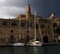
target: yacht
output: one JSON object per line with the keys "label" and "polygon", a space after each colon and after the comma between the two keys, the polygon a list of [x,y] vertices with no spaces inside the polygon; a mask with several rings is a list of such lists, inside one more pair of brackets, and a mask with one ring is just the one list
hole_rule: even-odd
{"label": "yacht", "polygon": [[15,43],[13,44],[11,45],[13,46],[24,46],[24,43]]}
{"label": "yacht", "polygon": [[33,41],[35,42],[31,42],[25,45],[29,46],[42,46],[42,43],[39,41]]}
{"label": "yacht", "polygon": [[[43,42],[37,41],[36,38],[37,40],[36,35],[37,37],[36,32],[36,23],[37,23],[39,22],[37,21],[36,20],[36,13],[33,14],[35,14],[34,17],[34,31],[35,29],[34,34],[35,32],[34,37],[33,41],[32,41],[25,45],[32,46],[42,46]],[[39,33],[40,31],[39,23],[38,25],[39,29]],[[29,29],[30,31],[30,26]],[[29,22],[30,24],[30,21]],[[30,34],[29,33],[29,35],[30,35]],[[41,36],[41,38],[42,38],[42,37]]]}

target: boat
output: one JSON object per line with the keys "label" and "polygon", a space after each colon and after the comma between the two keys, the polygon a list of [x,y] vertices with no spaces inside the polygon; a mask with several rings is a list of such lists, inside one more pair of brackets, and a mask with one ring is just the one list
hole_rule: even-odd
{"label": "boat", "polygon": [[40,41],[36,41],[26,44],[28,46],[42,46],[42,42],[41,44]]}
{"label": "boat", "polygon": [[24,46],[24,44],[22,43],[16,43],[12,44],[12,46]]}
{"label": "boat", "polygon": [[36,41],[32,42],[32,45],[35,46],[42,46],[42,42],[41,44],[40,41]]}
{"label": "boat", "polygon": [[[33,33],[35,33],[33,41],[30,42],[25,45],[29,46],[42,46],[43,42],[37,41],[36,35],[37,37],[36,32],[36,23],[38,23],[38,21],[36,21],[36,13],[33,14],[35,14],[34,17],[34,25],[35,29],[34,27],[35,32]],[[39,31],[40,33],[40,29],[39,27]],[[30,26],[29,29],[30,31]],[[29,22],[30,24],[30,21]],[[29,34],[30,36],[30,33]]]}
{"label": "boat", "polygon": [[[37,37],[36,36],[38,36],[36,35],[36,23],[38,23],[38,21],[36,20],[36,12],[34,12],[34,27],[35,27],[35,35],[34,35],[34,38],[32,43],[32,46],[42,46],[43,42],[37,41]],[[39,32],[40,32],[40,27],[38,26],[39,27]],[[39,25],[39,24],[38,24]]]}

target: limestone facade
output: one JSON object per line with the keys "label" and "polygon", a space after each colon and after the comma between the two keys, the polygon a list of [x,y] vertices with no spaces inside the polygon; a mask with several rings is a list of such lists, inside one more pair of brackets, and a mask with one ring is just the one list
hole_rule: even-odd
{"label": "limestone facade", "polygon": [[[58,27],[60,30],[60,18],[55,18],[53,14],[48,18],[44,19],[44,18],[40,16],[36,16],[31,14],[31,8],[29,3],[27,6],[26,14],[25,15],[21,14],[17,15],[18,16],[14,19],[0,19],[0,44],[8,44],[14,42],[21,42],[22,38],[24,42],[24,40],[28,35],[30,40],[31,40],[35,38],[36,35],[36,39],[43,42],[50,43],[57,42],[58,40],[58,38],[60,34],[59,34],[55,32],[54,31],[55,25],[57,29]],[[57,34],[57,38],[56,36]],[[35,20],[37,21],[34,21]]]}

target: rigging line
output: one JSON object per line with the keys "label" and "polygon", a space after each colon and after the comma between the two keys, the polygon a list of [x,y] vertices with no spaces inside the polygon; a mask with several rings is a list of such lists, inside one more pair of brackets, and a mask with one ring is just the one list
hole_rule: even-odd
{"label": "rigging line", "polygon": [[30,28],[30,18],[28,24],[29,22],[29,38],[30,36],[30,31],[31,33]]}
{"label": "rigging line", "polygon": [[19,19],[19,39],[20,37],[20,17]]}
{"label": "rigging line", "polygon": [[37,22],[39,29],[40,34],[39,32],[40,36],[41,34],[40,38],[41,36],[41,42],[42,40],[42,36],[41,29],[37,18]]}

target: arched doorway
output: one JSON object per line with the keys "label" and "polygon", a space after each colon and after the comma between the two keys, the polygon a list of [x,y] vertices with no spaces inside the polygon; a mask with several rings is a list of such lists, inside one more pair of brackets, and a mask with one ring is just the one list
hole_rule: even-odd
{"label": "arched doorway", "polygon": [[10,44],[13,44],[15,41],[15,39],[13,35],[11,35],[10,38]]}
{"label": "arched doorway", "polygon": [[43,42],[46,43],[48,43],[48,37],[46,36],[43,37]]}
{"label": "arched doorway", "polygon": [[30,39],[28,34],[25,39],[25,43],[26,45],[29,41]]}

